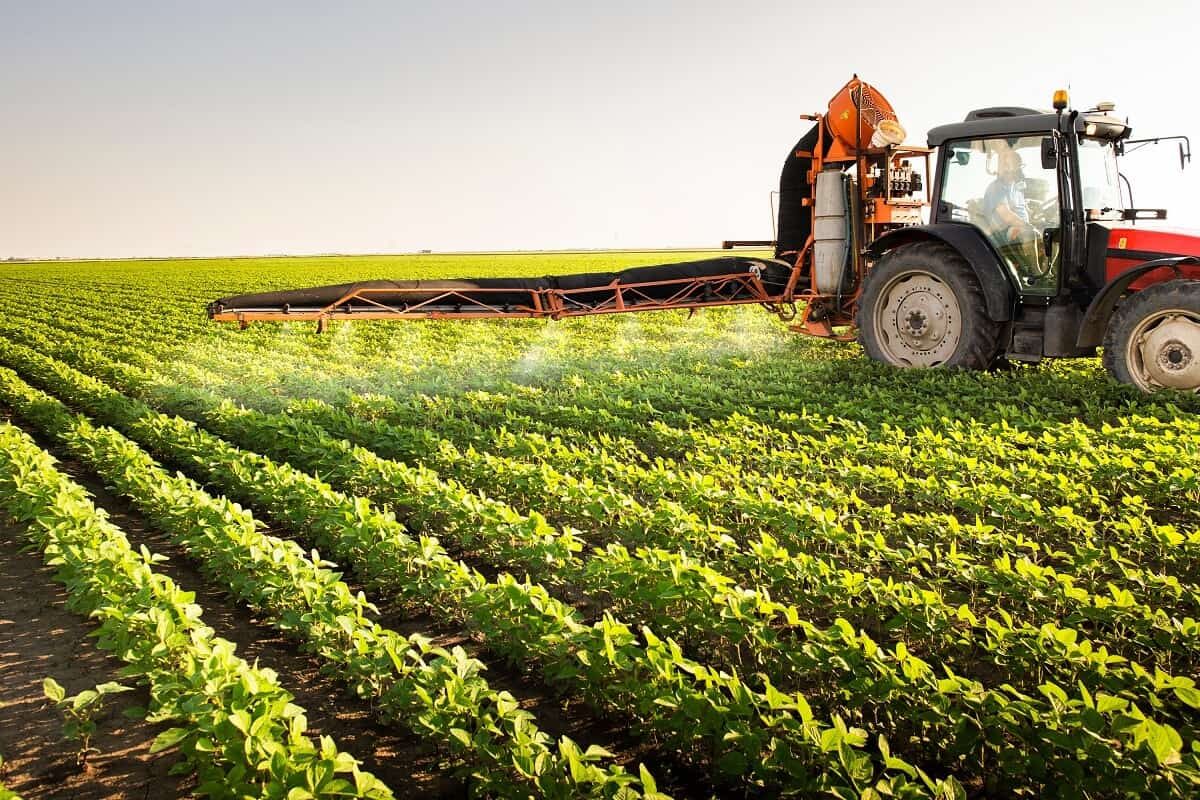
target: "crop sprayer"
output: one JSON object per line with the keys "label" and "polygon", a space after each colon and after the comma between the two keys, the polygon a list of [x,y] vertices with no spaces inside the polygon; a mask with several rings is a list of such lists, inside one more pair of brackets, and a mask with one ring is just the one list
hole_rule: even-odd
{"label": "crop sprayer", "polygon": [[829,102],[826,112],[802,116],[814,124],[788,153],[780,178],[775,240],[730,243],[774,248],[774,258],[734,256],[626,269],[619,272],[524,278],[365,282],[222,298],[208,305],[210,319],[234,322],[314,320],[322,331],[330,320],[547,318],[757,304],[783,318],[796,332],[843,341],[858,339],[871,358],[900,367],[988,368],[1001,360],[1036,361],[1046,358],[1091,356],[1103,345],[1105,367],[1119,380],[1149,392],[1162,388],[1200,391],[1200,237],[1137,223],[1167,217],[1162,209],[1134,209],[1125,203],[1118,163],[1129,147],[1178,139],[1181,167],[1191,160],[1190,141],[1182,135],[1135,141],[1110,102],[1086,111],[1070,109],[1066,91],[1055,92],[1052,112],[1011,106],[972,110],[963,121],[930,129],[926,148],[904,144],[905,132],[890,104],[876,89],[854,76]]}

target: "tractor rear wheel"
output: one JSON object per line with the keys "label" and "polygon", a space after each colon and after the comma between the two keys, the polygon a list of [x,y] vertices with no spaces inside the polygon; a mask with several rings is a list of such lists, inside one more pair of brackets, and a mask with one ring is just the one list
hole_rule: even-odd
{"label": "tractor rear wheel", "polygon": [[1166,388],[1200,392],[1200,281],[1183,279],[1156,284],[1133,294],[1118,305],[1109,322],[1104,342],[1103,362],[1107,370],[1119,381],[1133,385],[1147,393]]}
{"label": "tractor rear wheel", "polygon": [[997,356],[1000,325],[988,318],[983,294],[977,279],[966,260],[952,248],[939,242],[921,242],[902,246],[885,254],[868,274],[857,314],[860,342],[871,359],[902,367],[942,367],[954,369],[987,369]]}

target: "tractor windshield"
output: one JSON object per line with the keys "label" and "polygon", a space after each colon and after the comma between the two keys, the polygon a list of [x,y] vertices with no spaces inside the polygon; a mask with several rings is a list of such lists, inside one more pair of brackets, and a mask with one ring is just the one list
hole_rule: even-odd
{"label": "tractor windshield", "polygon": [[1118,219],[1123,206],[1115,151],[1111,140],[1080,137],[1079,168],[1082,193],[1082,206],[1090,219]]}

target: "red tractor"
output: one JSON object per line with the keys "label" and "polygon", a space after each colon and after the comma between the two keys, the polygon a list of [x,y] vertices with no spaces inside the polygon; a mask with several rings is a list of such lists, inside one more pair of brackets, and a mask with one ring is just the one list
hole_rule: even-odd
{"label": "red tractor", "polygon": [[[1043,358],[1091,356],[1103,344],[1105,366],[1117,379],[1150,392],[1161,388],[1200,391],[1200,238],[1137,223],[1165,219],[1165,211],[1126,208],[1117,161],[1129,146],[1159,140],[1130,140],[1130,128],[1104,103],[1089,111],[1070,110],[1065,92],[1055,93],[1053,111],[1004,107],[973,110],[963,122],[936,127],[928,133],[928,148],[903,145],[904,132],[888,102],[856,76],[830,102],[827,113],[808,116],[815,124],[789,153],[781,175],[776,240],[738,243],[775,247],[774,259],[732,257],[579,275],[449,281],[379,281],[223,298],[209,305],[210,318],[227,321],[315,319],[322,330],[331,319],[558,317],[756,303],[792,322],[797,332],[842,340],[858,339],[871,358],[901,367],[988,368],[1002,360],[1037,361]],[[1191,159],[1187,137],[1180,138],[1181,166]]]}

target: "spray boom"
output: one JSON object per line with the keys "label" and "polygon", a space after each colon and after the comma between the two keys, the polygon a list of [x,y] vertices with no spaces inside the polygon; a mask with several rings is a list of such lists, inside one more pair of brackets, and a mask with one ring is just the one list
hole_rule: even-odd
{"label": "spray boom", "polygon": [[855,76],[830,99],[827,114],[808,117],[816,122],[789,153],[780,178],[777,240],[773,258],[726,258],[634,268],[615,272],[521,278],[487,278],[446,281],[376,281],[226,297],[209,304],[210,318],[245,325],[255,321],[315,320],[321,330],[332,320],[404,319],[464,319],[530,317],[561,317],[758,303],[789,321],[800,315],[796,330],[818,336],[849,338],[866,267],[864,247],[890,228],[920,223],[922,180],[910,162],[924,158],[928,175],[928,149],[902,146],[904,130],[891,106],[878,90]]}

